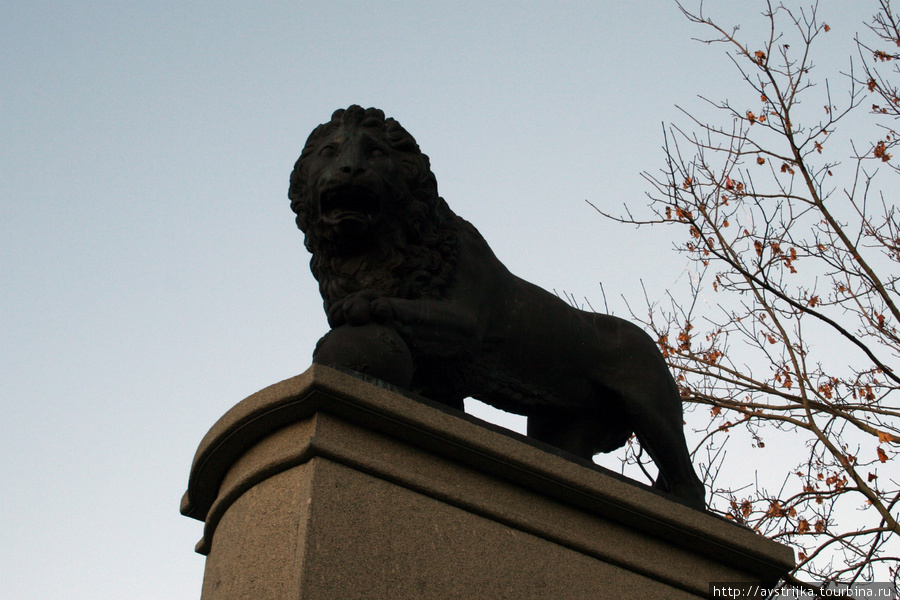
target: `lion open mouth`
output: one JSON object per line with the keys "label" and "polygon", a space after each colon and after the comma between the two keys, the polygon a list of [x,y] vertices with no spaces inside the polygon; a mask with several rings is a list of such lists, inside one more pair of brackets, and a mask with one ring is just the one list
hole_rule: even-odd
{"label": "lion open mouth", "polygon": [[320,204],[322,219],[331,225],[344,224],[355,221],[360,226],[368,226],[375,221],[380,212],[380,201],[378,195],[367,187],[353,186],[342,186],[323,192],[320,197]]}

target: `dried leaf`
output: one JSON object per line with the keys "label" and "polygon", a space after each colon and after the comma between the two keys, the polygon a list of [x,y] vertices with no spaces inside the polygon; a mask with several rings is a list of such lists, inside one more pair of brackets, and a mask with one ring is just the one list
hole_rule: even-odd
{"label": "dried leaf", "polygon": [[784,511],[781,506],[780,502],[776,501],[772,501],[769,507],[766,512],[766,517],[779,517],[784,516]]}

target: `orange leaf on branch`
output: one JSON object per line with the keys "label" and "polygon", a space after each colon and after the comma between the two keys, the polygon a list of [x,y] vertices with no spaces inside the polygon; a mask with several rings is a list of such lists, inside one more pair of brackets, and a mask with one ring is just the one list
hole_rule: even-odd
{"label": "orange leaf on branch", "polygon": [[878,158],[885,162],[889,161],[892,157],[892,155],[886,152],[887,147],[884,141],[879,141],[876,145],[873,151],[874,158]]}

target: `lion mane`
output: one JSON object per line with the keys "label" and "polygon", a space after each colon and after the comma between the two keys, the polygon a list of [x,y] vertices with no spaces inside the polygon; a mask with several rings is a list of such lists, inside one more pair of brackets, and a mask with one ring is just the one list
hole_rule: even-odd
{"label": "lion mane", "polygon": [[[428,156],[422,153],[415,139],[394,119],[386,118],[382,110],[354,105],[348,108],[335,110],[330,121],[315,128],[310,135],[290,176],[289,196],[298,227],[305,233],[305,245],[312,254],[311,269],[318,282],[327,310],[333,302],[361,289],[373,289],[386,295],[414,299],[439,297],[452,277],[458,254],[457,239],[459,227],[471,227],[451,211],[444,199],[439,196],[436,179],[431,170]],[[350,267],[348,257],[333,233],[320,218],[320,208],[308,179],[308,159],[318,148],[322,140],[335,130],[348,125],[370,129],[389,146],[401,163],[400,182],[388,182],[397,188],[393,196],[397,218],[387,219],[374,234],[387,242],[364,249],[370,256],[358,267]]]}

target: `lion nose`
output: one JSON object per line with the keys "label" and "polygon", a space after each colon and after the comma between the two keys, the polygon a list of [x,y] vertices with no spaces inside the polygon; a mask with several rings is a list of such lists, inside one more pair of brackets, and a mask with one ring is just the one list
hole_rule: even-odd
{"label": "lion nose", "polygon": [[345,150],[341,155],[338,164],[339,169],[342,173],[350,175],[355,175],[364,171],[366,168],[362,153],[357,149],[354,148]]}

